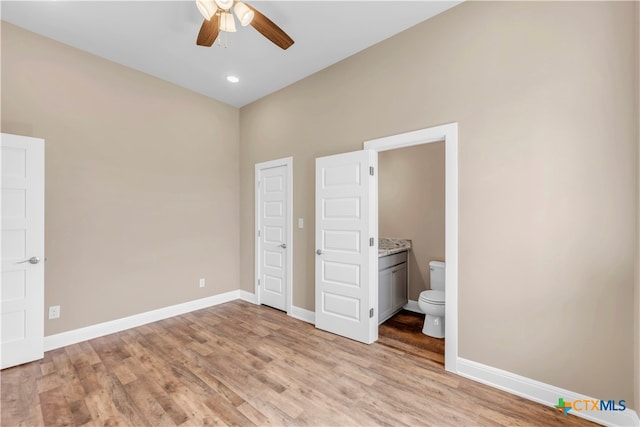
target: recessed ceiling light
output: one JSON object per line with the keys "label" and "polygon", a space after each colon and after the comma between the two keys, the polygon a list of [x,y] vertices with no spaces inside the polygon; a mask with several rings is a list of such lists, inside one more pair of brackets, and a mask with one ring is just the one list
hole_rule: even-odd
{"label": "recessed ceiling light", "polygon": [[239,82],[239,78],[236,76],[232,75],[228,75],[226,78],[226,80],[232,83],[236,83]]}

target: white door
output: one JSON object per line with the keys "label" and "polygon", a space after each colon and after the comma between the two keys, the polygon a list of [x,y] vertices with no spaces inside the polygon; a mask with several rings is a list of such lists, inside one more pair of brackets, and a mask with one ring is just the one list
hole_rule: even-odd
{"label": "white door", "polygon": [[0,312],[1,348],[1,369],[43,358],[44,335],[44,140],[2,133],[0,142],[1,172],[1,276],[1,305]]}
{"label": "white door", "polygon": [[257,189],[257,217],[258,241],[257,248],[258,302],[288,312],[287,300],[288,296],[288,282],[290,267],[290,232],[289,169],[289,165],[275,161],[256,165]]}
{"label": "white door", "polygon": [[371,204],[376,200],[377,188],[377,152],[366,150],[316,159],[316,259],[315,268],[316,294],[315,327],[365,343],[372,343],[378,339],[377,305],[378,301],[377,248],[377,208]]}

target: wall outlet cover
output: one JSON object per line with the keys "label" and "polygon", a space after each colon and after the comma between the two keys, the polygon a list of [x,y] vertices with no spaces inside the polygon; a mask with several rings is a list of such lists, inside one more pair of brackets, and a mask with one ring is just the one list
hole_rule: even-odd
{"label": "wall outlet cover", "polygon": [[56,319],[60,317],[60,306],[53,306],[49,307],[49,319]]}

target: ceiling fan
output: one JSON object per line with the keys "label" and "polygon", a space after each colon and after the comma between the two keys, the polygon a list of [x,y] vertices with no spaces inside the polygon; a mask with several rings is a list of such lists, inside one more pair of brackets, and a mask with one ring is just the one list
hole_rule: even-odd
{"label": "ceiling fan", "polygon": [[197,7],[205,19],[200,29],[197,39],[197,45],[209,47],[213,44],[221,31],[228,32],[236,32],[234,13],[240,22],[242,26],[251,25],[266,38],[284,50],[288,49],[295,42],[286,33],[268,18],[254,8],[240,1],[234,0],[196,0]]}

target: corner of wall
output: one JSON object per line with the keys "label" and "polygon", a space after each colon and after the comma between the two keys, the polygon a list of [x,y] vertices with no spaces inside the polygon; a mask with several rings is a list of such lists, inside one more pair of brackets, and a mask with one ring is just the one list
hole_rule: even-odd
{"label": "corner of wall", "polygon": [[[157,78],[10,24],[2,22],[2,54],[1,69],[2,113],[0,122],[3,132],[35,136],[46,140],[45,245],[50,261],[45,272],[45,306],[54,303],[62,307],[64,315],[54,321],[45,320],[45,335],[56,335],[238,290],[239,262],[239,109]],[[204,289],[196,285],[199,278],[210,278]],[[142,298],[123,298],[122,295],[146,295]]]}

